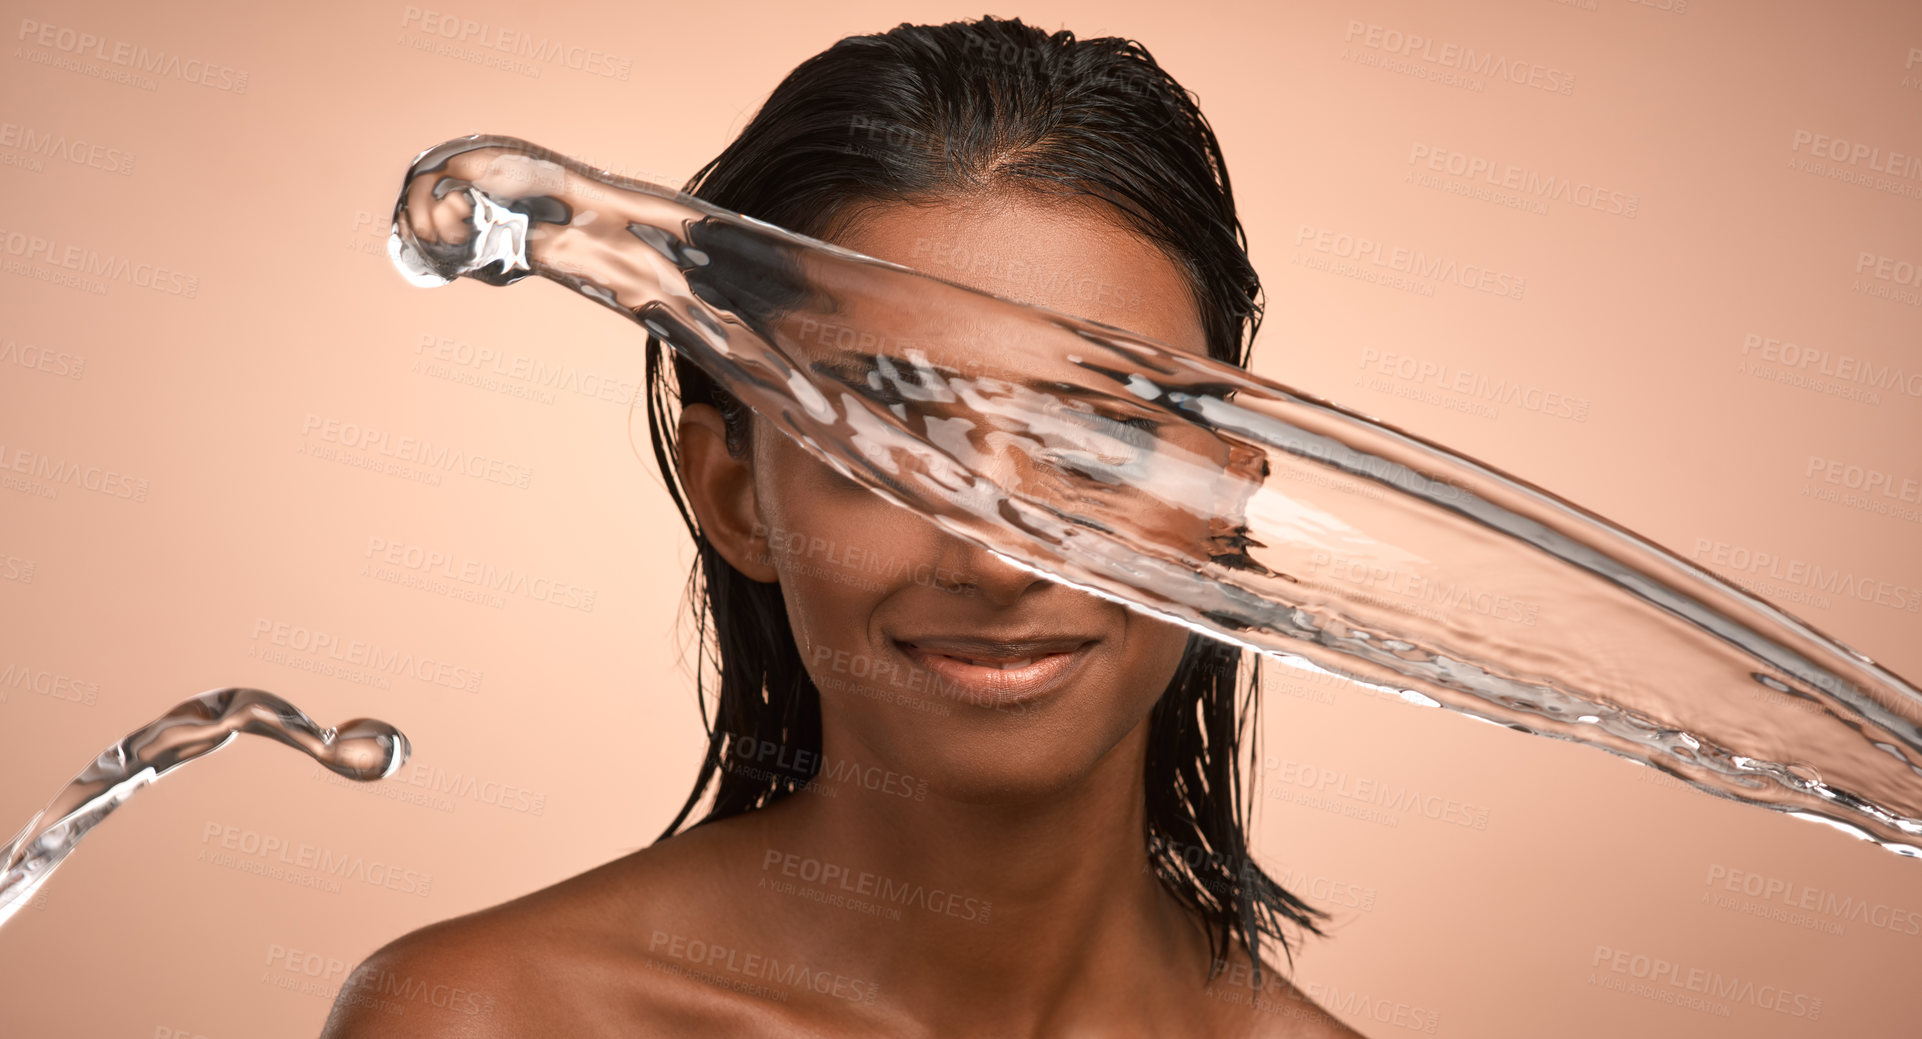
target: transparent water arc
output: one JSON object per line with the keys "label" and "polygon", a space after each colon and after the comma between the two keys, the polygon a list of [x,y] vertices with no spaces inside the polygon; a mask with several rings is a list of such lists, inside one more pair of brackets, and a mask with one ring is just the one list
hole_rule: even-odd
{"label": "transparent water arc", "polygon": [[411,753],[407,738],[389,723],[359,717],[334,728],[321,728],[310,716],[276,694],[252,688],[230,687],[208,691],[182,702],[105,749],[70,781],[0,852],[0,927],[21,910],[71,853],[82,838],[136,794],[179,767],[223,748],[243,733],[261,736],[297,749],[334,773],[360,782],[389,778]]}
{"label": "transparent water arc", "polygon": [[[677,191],[610,175],[515,138],[471,136],[422,151],[403,179],[389,252],[410,282],[436,286],[464,276],[499,286],[542,275],[640,323],[835,470],[955,534],[1063,582],[1226,641],[1524,731],[1580,741],[1665,770],[1709,792],[1819,820],[1908,856],[1922,843],[1922,693],[1871,659],[1671,552],[1533,484],[1357,412],[1116,328],[996,296],[724,211]],[[1119,439],[1097,423],[1062,422],[1062,414],[1128,414],[1162,423],[1136,469],[1106,463]],[[985,475],[1013,437],[1025,459],[1059,478],[1006,487]],[[1519,638],[1483,600],[1528,604],[1529,638]],[[865,352],[808,336],[825,324],[861,329]],[[1178,515],[1169,529],[1145,530],[1141,515]],[[1433,610],[1438,588],[1474,590]]]}

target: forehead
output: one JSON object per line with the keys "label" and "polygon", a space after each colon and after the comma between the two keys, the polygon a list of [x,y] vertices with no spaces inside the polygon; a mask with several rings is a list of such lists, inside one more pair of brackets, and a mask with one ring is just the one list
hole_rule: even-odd
{"label": "forehead", "polygon": [[1166,254],[1125,225],[1120,215],[1103,203],[1078,199],[1045,199],[1016,194],[923,204],[889,203],[863,207],[833,239],[835,244],[995,295],[1112,325],[1191,353],[1207,354],[1206,338],[1187,282]]}

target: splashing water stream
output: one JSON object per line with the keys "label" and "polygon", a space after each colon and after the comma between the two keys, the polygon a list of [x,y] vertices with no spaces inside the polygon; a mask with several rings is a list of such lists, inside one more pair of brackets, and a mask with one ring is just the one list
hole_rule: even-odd
{"label": "splashing water stream", "polygon": [[1044,308],[1015,303],[720,210],[686,194],[602,172],[515,138],[471,135],[422,152],[409,171],[397,204],[389,255],[414,284],[439,285],[463,276],[499,286],[540,274],[636,320],[837,471],[1013,563],[1298,667],[1322,670],[1514,729],[1587,743],[1667,771],[1710,792],[1814,819],[1908,856],[1922,855],[1922,692],[1870,659],[1654,544],[1538,487],[1387,425],[1216,361]]}
{"label": "splashing water stream", "polygon": [[410,747],[404,735],[387,723],[371,719],[352,719],[337,729],[318,727],[308,715],[273,693],[247,688],[224,688],[190,698],[100,753],[0,853],[0,926],[21,909],[86,834],[132,796],[177,767],[221,749],[242,732],[264,736],[299,749],[330,770],[349,779],[368,781],[390,777],[407,759]]}

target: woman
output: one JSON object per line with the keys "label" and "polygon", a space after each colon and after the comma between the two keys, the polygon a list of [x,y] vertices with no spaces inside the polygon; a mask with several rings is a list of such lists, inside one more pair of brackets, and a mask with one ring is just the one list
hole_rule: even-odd
{"label": "woman", "polygon": [[[654,846],[532,895],[407,935],[373,955],[345,985],[327,1035],[1052,1035],[1353,1036],[1264,964],[1262,943],[1292,925],[1315,933],[1319,913],[1280,888],[1249,859],[1237,755],[1251,712],[1237,701],[1240,654],[1008,564],[833,473],[676,356],[670,388],[660,343],[648,342],[654,447],[699,550],[693,597],[704,653],[721,686],[706,759],[684,809]],[[1217,141],[1187,94],[1137,45],[989,19],[847,38],[794,70],[730,147],[692,179],[686,190],[722,207],[1000,295],[1061,310],[1239,365],[1259,322],[1260,300]],[[394,1017],[366,995],[425,986],[450,996]]]}

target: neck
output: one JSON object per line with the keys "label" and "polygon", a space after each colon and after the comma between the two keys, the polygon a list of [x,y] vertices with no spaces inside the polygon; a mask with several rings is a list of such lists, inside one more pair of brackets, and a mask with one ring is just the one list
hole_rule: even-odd
{"label": "neck", "polygon": [[[841,781],[829,795],[806,790],[762,811],[764,846],[752,883],[803,897],[775,900],[811,948],[843,959],[891,996],[918,1007],[927,1020],[955,1031],[1037,1032],[1046,1025],[1043,1017],[1108,993],[1140,994],[1146,972],[1163,979],[1198,962],[1187,953],[1204,948],[1200,931],[1147,869],[1143,772],[1148,724],[1145,720],[1081,779],[1046,795],[990,804],[962,803],[928,790],[920,800],[907,787]],[[824,734],[823,760],[840,761],[834,733]],[[805,897],[808,888],[843,900],[840,907]]]}

